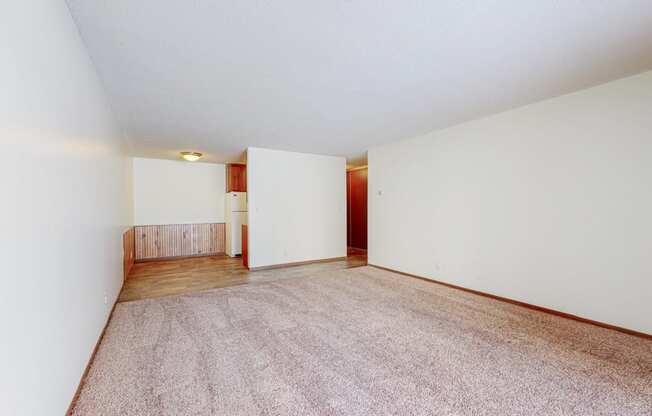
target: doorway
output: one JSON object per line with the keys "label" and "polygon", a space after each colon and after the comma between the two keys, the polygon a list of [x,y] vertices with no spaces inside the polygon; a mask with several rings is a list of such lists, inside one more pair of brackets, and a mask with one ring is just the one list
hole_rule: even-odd
{"label": "doorway", "polygon": [[350,249],[362,250],[367,251],[367,175],[368,171],[366,166],[362,167],[347,170],[347,244]]}

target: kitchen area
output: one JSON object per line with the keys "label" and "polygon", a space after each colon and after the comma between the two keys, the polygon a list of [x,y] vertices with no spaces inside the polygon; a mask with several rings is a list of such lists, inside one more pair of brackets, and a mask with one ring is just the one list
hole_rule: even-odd
{"label": "kitchen area", "polygon": [[[279,275],[300,275],[304,273],[366,265],[366,169],[347,170],[343,159],[316,155],[251,148],[246,153],[246,163],[217,163],[200,160],[202,154],[182,152],[182,160],[143,158],[133,158],[133,187],[134,225],[123,234],[125,280],[120,302],[190,292],[271,279]],[[280,192],[279,184],[292,183],[292,192]],[[294,266],[291,271],[283,271],[290,266]]]}
{"label": "kitchen area", "polygon": [[247,268],[247,178],[247,168],[245,164],[236,163],[226,165],[226,182],[225,205],[225,254],[232,257],[242,256],[243,263]]}

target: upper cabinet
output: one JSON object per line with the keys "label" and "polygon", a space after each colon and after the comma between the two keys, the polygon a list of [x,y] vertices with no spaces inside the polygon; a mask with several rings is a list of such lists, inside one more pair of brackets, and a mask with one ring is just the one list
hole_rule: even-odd
{"label": "upper cabinet", "polygon": [[246,178],[246,164],[228,164],[226,168],[226,192],[246,192],[247,183]]}

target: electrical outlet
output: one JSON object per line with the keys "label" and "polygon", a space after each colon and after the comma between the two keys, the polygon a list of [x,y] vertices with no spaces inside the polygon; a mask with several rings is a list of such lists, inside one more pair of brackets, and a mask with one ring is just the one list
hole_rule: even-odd
{"label": "electrical outlet", "polygon": [[108,296],[105,295],[104,298],[104,303],[105,305],[108,304]]}

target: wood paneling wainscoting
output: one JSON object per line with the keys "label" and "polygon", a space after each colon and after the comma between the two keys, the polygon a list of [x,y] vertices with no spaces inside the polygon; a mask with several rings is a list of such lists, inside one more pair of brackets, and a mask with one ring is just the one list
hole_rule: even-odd
{"label": "wood paneling wainscoting", "polygon": [[221,254],[225,252],[225,223],[207,223],[203,224],[180,224],[135,226],[135,247],[136,261],[141,261],[158,259]]}
{"label": "wood paneling wainscoting", "polygon": [[130,227],[123,235],[123,269],[124,273],[123,277],[126,279],[134,264],[135,260],[135,231],[134,227]]}

